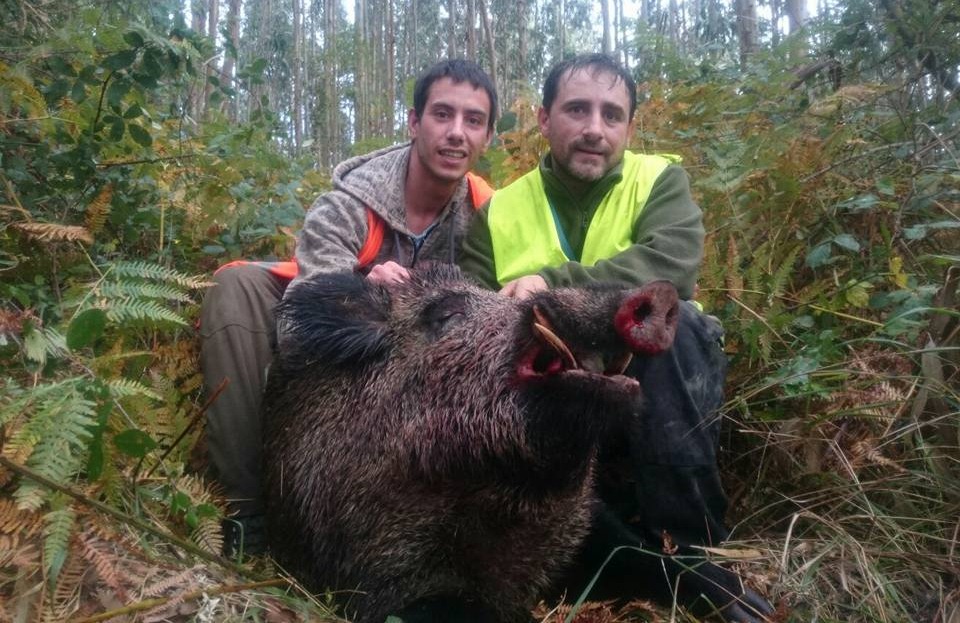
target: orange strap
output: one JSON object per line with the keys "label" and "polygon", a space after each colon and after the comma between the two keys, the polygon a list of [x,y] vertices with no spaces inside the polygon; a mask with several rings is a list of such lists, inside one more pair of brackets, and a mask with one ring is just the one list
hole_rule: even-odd
{"label": "orange strap", "polygon": [[214,273],[215,275],[225,269],[239,266],[248,265],[258,266],[281,278],[288,280],[292,280],[296,275],[298,270],[295,258],[288,261],[259,261],[235,260],[218,267]]}
{"label": "orange strap", "polygon": [[[357,268],[364,268],[373,262],[376,258],[382,245],[386,226],[384,220],[368,206],[367,211],[367,217],[368,235],[361,248],[357,260]],[[281,262],[254,262],[243,260],[232,261],[218,268],[215,273],[229,267],[251,264],[260,266],[276,276],[290,281],[298,274],[298,267],[295,258],[289,261]],[[493,195],[494,190],[483,178],[475,174],[468,172],[466,176],[468,184],[468,189],[473,207],[476,211]]]}
{"label": "orange strap", "polygon": [[366,207],[368,232],[367,237],[358,255],[357,262],[357,268],[363,268],[372,263],[378,254],[383,241],[385,227],[385,223],[383,219],[371,209]]}
{"label": "orange strap", "polygon": [[474,210],[479,210],[481,206],[489,200],[494,193],[494,189],[480,176],[470,172],[468,172],[466,176]]}
{"label": "orange strap", "polygon": [[[375,260],[382,244],[385,230],[385,224],[382,218],[371,209],[367,208],[368,235],[362,247],[358,256],[357,268],[364,268]],[[469,171],[466,175],[468,186],[468,190],[474,210],[478,210],[494,193],[493,188],[481,177]]]}

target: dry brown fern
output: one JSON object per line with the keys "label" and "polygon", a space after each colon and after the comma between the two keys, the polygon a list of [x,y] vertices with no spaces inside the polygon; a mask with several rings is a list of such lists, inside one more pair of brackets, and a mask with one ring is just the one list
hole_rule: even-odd
{"label": "dry brown fern", "polygon": [[76,540],[74,540],[66,561],[59,573],[53,593],[45,600],[42,619],[46,623],[57,623],[68,620],[80,607],[82,586],[87,569],[86,563],[76,550]]}
{"label": "dry brown fern", "polygon": [[0,534],[13,535],[26,539],[40,533],[43,527],[43,515],[34,511],[19,509],[13,499],[5,497],[0,499]]}
{"label": "dry brown fern", "polygon": [[100,581],[110,588],[120,601],[127,601],[128,597],[125,585],[124,563],[123,557],[118,555],[115,547],[99,538],[94,530],[88,529],[78,536],[82,558],[93,567]]}
{"label": "dry brown fern", "polygon": [[195,566],[174,572],[165,572],[160,574],[162,578],[144,587],[141,592],[141,598],[150,597],[160,597],[182,589],[186,585],[196,584],[196,576],[202,569],[202,565],[195,565]]}
{"label": "dry brown fern", "polygon": [[39,569],[41,564],[41,554],[35,543],[26,539],[20,534],[0,534],[0,570],[7,568],[12,568],[18,571],[25,569]]}
{"label": "dry brown fern", "polygon": [[63,225],[54,223],[28,222],[13,224],[14,228],[24,233],[29,239],[40,242],[78,241],[87,244],[93,244],[93,237],[86,227],[79,226]]}
{"label": "dry brown fern", "polygon": [[[652,623],[660,623],[664,621],[653,605],[645,601],[637,600],[618,606],[611,601],[584,602],[578,609],[573,619],[573,623],[624,623],[635,620],[642,613],[643,619]],[[550,608],[541,603],[533,612],[535,618],[543,623],[561,623],[565,621],[571,610],[571,605],[566,603]]]}
{"label": "dry brown fern", "polygon": [[873,346],[852,353],[846,368],[850,380],[842,390],[834,392],[816,408],[822,420],[813,431],[798,433],[804,448],[806,467],[812,471],[828,470],[852,477],[865,467],[880,467],[900,472],[905,471],[897,459],[897,444],[884,443],[892,426],[902,414],[911,392],[912,362],[904,355],[881,351]]}
{"label": "dry brown fern", "polygon": [[87,206],[85,217],[85,225],[87,230],[94,236],[101,231],[110,212],[111,202],[113,194],[113,185],[109,183],[104,186],[93,200]]}

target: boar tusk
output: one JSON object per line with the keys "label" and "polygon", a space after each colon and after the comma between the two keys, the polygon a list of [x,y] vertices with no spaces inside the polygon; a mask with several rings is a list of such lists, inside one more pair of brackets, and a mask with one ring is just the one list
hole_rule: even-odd
{"label": "boar tusk", "polygon": [[624,354],[611,362],[606,373],[612,375],[622,375],[626,370],[632,360],[633,356],[632,352],[626,351]]}
{"label": "boar tusk", "polygon": [[540,337],[542,338],[556,350],[566,362],[570,369],[576,369],[579,367],[575,358],[562,339],[557,336],[552,330],[549,322],[539,309],[534,305],[533,312],[536,319],[533,324],[533,328]]}

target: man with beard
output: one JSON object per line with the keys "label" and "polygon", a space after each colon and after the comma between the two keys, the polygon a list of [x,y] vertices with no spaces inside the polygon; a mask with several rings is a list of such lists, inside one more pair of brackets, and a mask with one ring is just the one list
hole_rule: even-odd
{"label": "man with beard", "polygon": [[548,288],[610,282],[636,287],[655,280],[671,280],[684,300],[675,345],[663,355],[634,361],[629,372],[640,381],[645,400],[637,418],[616,425],[600,450],[598,474],[599,505],[591,534],[565,585],[575,596],[617,546],[632,546],[611,558],[599,580],[605,596],[632,597],[651,591],[656,598],[671,599],[675,590],[681,602],[717,611],[729,621],[757,621],[773,611],[764,599],[743,585],[735,574],[704,560],[692,547],[717,544],[729,535],[723,523],[726,502],[717,467],[719,415],[726,364],[720,323],[691,304],[704,246],[703,214],[692,198],[688,180],[676,157],[638,154],[625,150],[634,130],[636,84],[628,72],[608,56],[593,54],[565,60],[551,70],[546,80],[537,120],[550,149],[537,168],[498,192],[476,218],[465,239],[461,267],[481,282],[507,296],[523,298]]}

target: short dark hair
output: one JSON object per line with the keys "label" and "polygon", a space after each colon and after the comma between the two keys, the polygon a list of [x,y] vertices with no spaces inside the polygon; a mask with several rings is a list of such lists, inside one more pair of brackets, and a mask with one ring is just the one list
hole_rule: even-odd
{"label": "short dark hair", "polygon": [[488,128],[492,132],[497,114],[498,99],[496,90],[490,78],[477,63],[463,59],[450,59],[435,64],[418,77],[414,87],[413,100],[414,110],[418,118],[422,118],[429,94],[430,87],[438,80],[444,78],[449,78],[456,84],[467,81],[475,88],[482,88],[486,93],[490,102],[490,114],[488,120]]}
{"label": "short dark hair", "polygon": [[626,88],[630,102],[629,119],[633,118],[637,105],[636,83],[629,71],[609,55],[596,53],[578,55],[562,61],[554,66],[549,73],[544,84],[543,91],[542,105],[548,112],[557,95],[561,78],[578,70],[589,70],[594,76],[598,73],[612,73]]}

